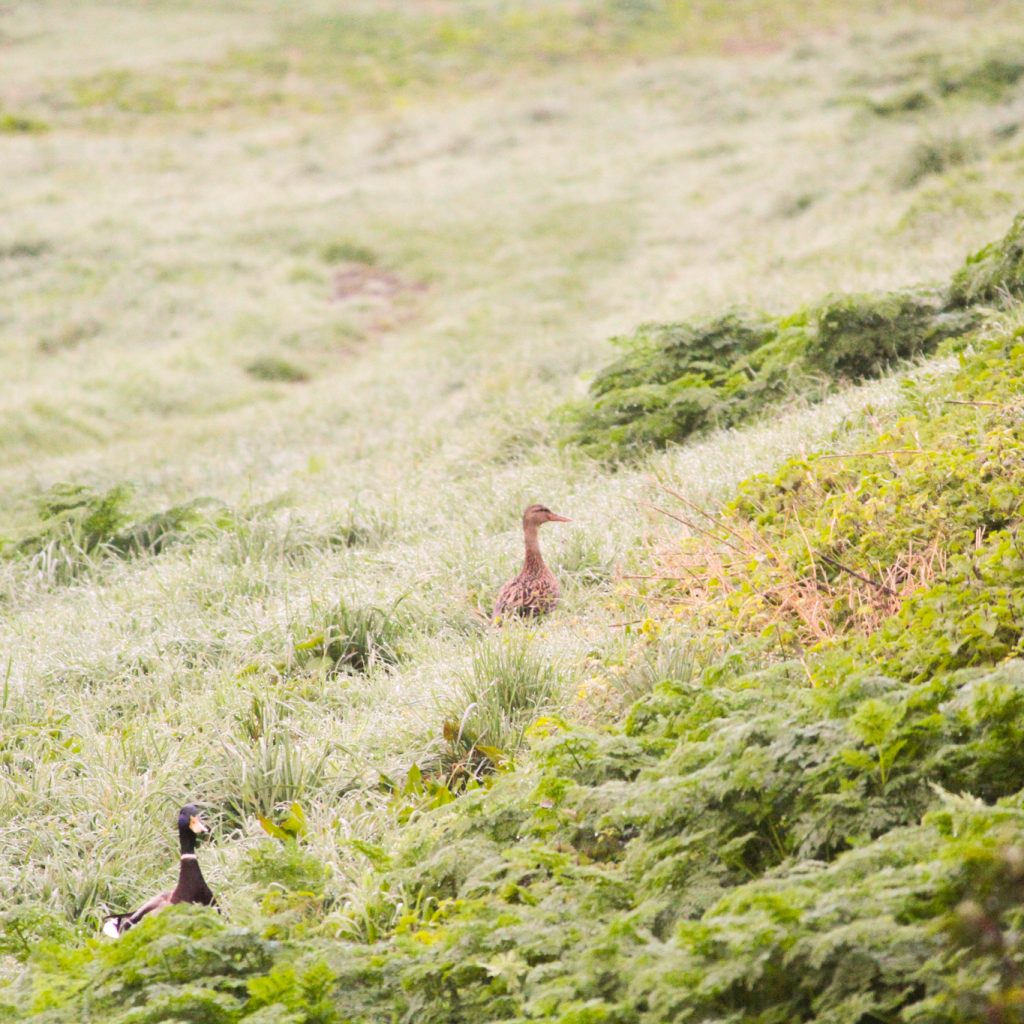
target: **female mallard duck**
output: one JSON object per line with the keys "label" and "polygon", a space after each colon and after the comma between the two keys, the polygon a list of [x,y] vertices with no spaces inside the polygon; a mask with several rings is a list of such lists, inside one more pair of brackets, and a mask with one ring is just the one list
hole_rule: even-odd
{"label": "female mallard duck", "polygon": [[180,844],[180,864],[178,882],[173,890],[161,893],[148,901],[132,914],[106,917],[102,932],[116,938],[135,925],[146,915],[159,911],[170,905],[180,903],[195,903],[210,905],[215,903],[214,896],[207,885],[199,867],[195,851],[196,835],[209,831],[200,818],[198,809],[190,804],[181,809],[178,816],[178,829]]}
{"label": "female mallard duck", "polygon": [[546,522],[571,522],[568,518],[554,513],[544,505],[534,504],[525,509],[523,520],[525,558],[522,570],[517,576],[502,587],[497,597],[492,619],[495,623],[513,614],[533,616],[551,611],[559,601],[560,587],[557,579],[545,563],[541,554],[538,535],[539,527]]}

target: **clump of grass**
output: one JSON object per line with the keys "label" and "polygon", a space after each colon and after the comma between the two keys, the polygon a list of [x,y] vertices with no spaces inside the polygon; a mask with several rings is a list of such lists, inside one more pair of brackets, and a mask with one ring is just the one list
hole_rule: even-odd
{"label": "clump of grass", "polygon": [[645,695],[662,683],[670,683],[677,686],[685,685],[692,679],[695,668],[695,655],[690,639],[670,635],[659,637],[656,642],[640,646],[639,656],[623,675],[622,686],[626,699],[635,700]]}
{"label": "clump of grass", "polygon": [[50,131],[50,125],[37,118],[10,112],[0,112],[0,134],[41,134]]}
{"label": "clump of grass", "polygon": [[935,88],[941,96],[959,96],[989,101],[998,100],[1019,83],[1024,76],[1024,57],[997,54],[986,56],[975,63],[939,70],[935,76]]}
{"label": "clump of grass", "polygon": [[474,650],[469,670],[459,676],[450,692],[441,703],[446,735],[456,760],[471,754],[474,748],[495,751],[512,758],[522,744],[526,729],[538,718],[555,710],[559,704],[564,682],[561,667],[535,650],[530,633],[509,629],[500,636],[482,641]]}
{"label": "clump of grass", "polygon": [[290,510],[284,512],[272,505],[241,511],[223,510],[216,524],[226,527],[227,557],[238,563],[258,561],[283,561],[295,566],[309,563],[329,550],[377,546],[393,534],[396,521],[394,514],[384,509],[353,504],[340,515],[310,520]]}
{"label": "clump of grass", "polygon": [[21,239],[5,243],[0,243],[0,259],[8,259],[12,260],[34,258],[47,254],[53,249],[52,243],[42,239]]}
{"label": "clump of grass", "polygon": [[47,354],[51,354],[75,348],[83,342],[97,335],[101,329],[101,325],[97,321],[96,320],[71,321],[63,325],[57,330],[40,338],[36,345],[39,351]]}
{"label": "clump of grass", "polygon": [[66,579],[75,575],[102,547],[112,545],[120,530],[130,521],[127,508],[130,490],[126,485],[118,485],[101,493],[83,485],[62,483],[54,486],[38,499],[39,527],[17,541],[11,549],[15,556],[35,558],[48,566],[57,579]]}
{"label": "clump of grass", "polygon": [[282,804],[305,799],[322,789],[329,751],[321,750],[308,753],[298,746],[286,731],[266,734],[251,747],[232,745],[228,752],[238,768],[236,779],[227,781],[225,808],[230,822],[240,824],[249,815],[269,815]]}
{"label": "clump of grass", "polygon": [[138,115],[166,114],[180,110],[182,105],[183,82],[167,76],[162,76],[126,69],[101,71],[73,82],[71,92],[74,103],[82,109],[103,108]]}
{"label": "clump of grass", "polygon": [[344,548],[371,547],[382,543],[396,531],[396,517],[393,511],[372,507],[366,507],[355,503],[346,509],[344,513],[332,520],[326,533],[326,541],[330,546]]}
{"label": "clump of grass", "polygon": [[872,112],[881,117],[886,117],[916,112],[926,109],[935,103],[935,98],[927,88],[916,86],[912,86],[881,97],[868,100],[868,105]]}
{"label": "clump of grass", "polygon": [[357,263],[369,266],[378,264],[378,255],[368,247],[358,243],[343,239],[336,239],[323,244],[319,250],[319,255],[322,261],[327,264],[348,263]]}
{"label": "clump of grass", "polygon": [[316,661],[330,675],[345,672],[367,673],[377,667],[397,664],[402,655],[401,641],[409,625],[399,612],[397,604],[385,609],[374,605],[358,605],[342,599],[330,607],[314,610],[314,617],[318,623],[313,632],[294,645],[294,654],[300,666],[309,667]]}
{"label": "clump of grass", "polygon": [[186,503],[176,505],[131,523],[118,532],[111,542],[111,547],[116,553],[128,555],[159,554],[169,546],[180,541],[207,522],[209,508],[220,508],[220,503],[211,498],[198,498]]}
{"label": "clump of grass", "polygon": [[999,101],[1019,83],[1024,74],[1024,58],[1003,53],[997,53],[954,64],[942,63],[923,75],[913,75],[914,81],[886,94],[868,98],[867,103],[872,112],[881,117],[888,117],[917,113],[947,101],[959,99],[992,103]]}
{"label": "clump of grass", "polygon": [[275,700],[254,700],[253,705],[237,720],[244,737],[240,742],[232,738],[222,740],[225,765],[217,786],[226,820],[231,826],[241,826],[249,816],[270,817],[279,807],[308,800],[317,795],[323,795],[337,775],[331,761],[331,745],[325,741],[301,743],[296,740],[285,708]]}
{"label": "clump of grass", "polygon": [[268,355],[256,359],[246,366],[246,372],[255,379],[269,382],[300,383],[310,380],[310,374],[303,368],[282,357],[274,355]]}
{"label": "clump of grass", "polygon": [[935,137],[919,140],[914,144],[903,163],[894,176],[894,182],[898,188],[909,189],[931,176],[942,174],[952,169],[963,166],[975,160],[978,155],[978,147],[975,141],[957,134],[945,137]]}
{"label": "clump of grass", "polygon": [[776,215],[784,219],[795,219],[808,210],[821,198],[821,193],[814,191],[802,191],[795,194],[784,197],[779,201],[775,208]]}
{"label": "clump of grass", "polygon": [[605,538],[590,531],[578,530],[571,530],[558,551],[557,558],[557,568],[559,577],[570,577],[580,584],[589,585],[598,585],[606,582],[612,577],[614,556],[606,547]]}

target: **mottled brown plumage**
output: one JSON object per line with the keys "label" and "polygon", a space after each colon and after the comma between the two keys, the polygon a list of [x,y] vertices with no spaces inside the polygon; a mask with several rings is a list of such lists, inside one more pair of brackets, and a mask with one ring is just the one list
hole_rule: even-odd
{"label": "mottled brown plumage", "polygon": [[556,606],[560,596],[560,587],[557,579],[545,563],[540,550],[538,533],[540,525],[546,522],[570,522],[566,517],[555,514],[544,505],[531,505],[524,512],[523,521],[525,552],[523,568],[517,576],[502,587],[497,597],[492,619],[496,623],[512,615],[533,616],[549,612]]}
{"label": "mottled brown plumage", "polygon": [[179,811],[178,826],[181,857],[178,882],[173,890],[164,892],[152,898],[131,914],[108,917],[103,924],[103,932],[112,937],[118,937],[148,915],[178,903],[197,903],[207,905],[215,904],[215,900],[200,870],[195,852],[195,836],[208,830],[200,819],[197,807],[188,804]]}

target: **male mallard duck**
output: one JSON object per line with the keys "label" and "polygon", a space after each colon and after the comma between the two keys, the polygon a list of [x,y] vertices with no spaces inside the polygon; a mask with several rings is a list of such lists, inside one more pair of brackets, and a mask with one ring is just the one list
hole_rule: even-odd
{"label": "male mallard duck", "polygon": [[178,829],[180,844],[180,864],[178,882],[173,890],[161,893],[148,901],[132,914],[112,916],[105,919],[102,932],[116,938],[135,925],[146,915],[159,911],[170,905],[180,903],[195,903],[210,905],[215,903],[214,896],[207,885],[199,867],[195,851],[196,835],[209,831],[200,818],[198,809],[190,804],[181,809],[178,816]]}
{"label": "male mallard duck", "polygon": [[538,535],[539,527],[546,522],[571,522],[568,518],[554,513],[544,505],[534,504],[525,509],[523,520],[525,558],[522,570],[517,576],[502,587],[497,597],[492,619],[495,623],[510,615],[538,615],[551,611],[559,601],[560,587],[557,579],[545,563],[541,554]]}

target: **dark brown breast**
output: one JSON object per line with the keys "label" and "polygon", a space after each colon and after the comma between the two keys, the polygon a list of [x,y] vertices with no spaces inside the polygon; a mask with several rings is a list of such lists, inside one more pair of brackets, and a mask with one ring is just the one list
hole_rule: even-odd
{"label": "dark brown breast", "polygon": [[178,883],[171,894],[169,902],[173,904],[184,903],[196,903],[207,905],[214,903],[213,894],[207,885],[196,860],[190,858],[181,860]]}

